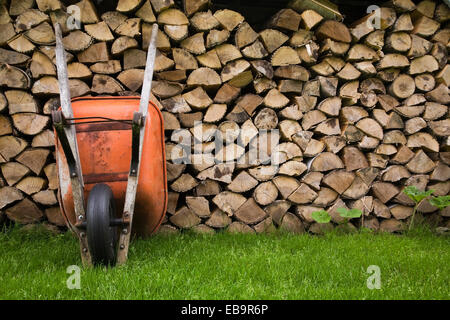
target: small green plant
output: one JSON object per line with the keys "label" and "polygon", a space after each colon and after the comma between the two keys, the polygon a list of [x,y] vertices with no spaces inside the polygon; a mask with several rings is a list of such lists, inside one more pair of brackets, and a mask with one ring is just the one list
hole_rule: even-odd
{"label": "small green plant", "polygon": [[[345,218],[345,223],[347,223],[350,219],[354,218],[358,218],[362,216],[362,211],[358,209],[354,209],[338,208],[337,211],[341,217]],[[328,223],[331,221],[331,217],[329,213],[327,211],[323,210],[319,210],[312,213],[312,217],[316,222],[321,223]]]}
{"label": "small green plant", "polygon": [[429,200],[430,204],[438,208],[440,209],[438,210],[442,210],[449,206],[450,206],[450,195],[445,195],[447,196],[443,196],[433,197]]}
{"label": "small green plant", "polygon": [[312,213],[312,219],[319,223],[328,223],[331,221],[331,217],[327,211],[323,210],[319,210]]}
{"label": "small green plant", "polygon": [[413,212],[409,226],[409,231],[412,228],[416,211],[417,211],[417,208],[421,201],[431,195],[434,191],[434,190],[423,191],[419,190],[416,186],[406,186],[403,191],[410,199],[414,201],[415,205],[413,211]]}
{"label": "small green plant", "polygon": [[353,218],[360,218],[362,215],[362,211],[358,209],[354,209],[338,208],[337,211],[340,215],[342,217],[346,219],[346,223],[347,221]]}

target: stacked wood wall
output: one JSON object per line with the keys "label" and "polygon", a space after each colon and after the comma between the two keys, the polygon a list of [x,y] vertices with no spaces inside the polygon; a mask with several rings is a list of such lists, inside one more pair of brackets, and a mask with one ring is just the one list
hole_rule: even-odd
{"label": "stacked wood wall", "polygon": [[[99,14],[93,1],[85,0],[76,3],[81,13],[80,21],[75,21],[60,0],[0,0],[0,223],[9,220],[25,224],[45,221],[49,225],[63,226],[56,197],[57,183],[50,113],[58,104],[58,89],[55,66],[53,22],[60,22],[63,27],[72,96],[139,94],[152,22],[160,25],[153,91],[160,101],[165,123],[169,194],[168,214],[160,230],[168,233],[190,228],[203,233],[218,230],[261,233],[281,228],[294,232],[320,233],[324,226],[314,223],[310,213],[324,207],[330,212],[333,222],[325,226],[330,229],[342,221],[335,209],[342,207],[360,208],[365,217],[349,224],[350,229],[362,225],[376,230],[401,231],[411,216],[413,203],[401,192],[405,186],[414,185],[421,189],[434,189],[436,195],[447,195],[450,189],[450,121],[448,112],[450,75],[448,56],[450,34],[449,9],[444,3],[425,0],[417,4],[407,0],[392,0],[379,10],[351,25],[328,19],[311,10],[297,12],[289,8],[278,11],[263,29],[254,29],[240,13],[225,9],[212,12],[208,0],[187,0],[180,3],[169,0],[119,0],[116,10]],[[268,163],[243,161],[251,148],[268,149],[265,145],[258,145],[256,135],[278,135],[274,132],[263,133],[259,130],[279,130],[279,145],[265,153],[266,160],[277,154],[277,162]],[[418,207],[427,222],[449,226],[450,210],[439,211],[425,201]],[[217,130],[231,144],[211,155],[214,146],[213,134]],[[231,151],[241,160],[228,163],[213,162]],[[187,151],[200,153],[189,157],[190,163],[179,163],[185,141]],[[381,17],[377,29],[370,22],[377,16]],[[79,23],[80,30],[69,30],[74,23]]]}

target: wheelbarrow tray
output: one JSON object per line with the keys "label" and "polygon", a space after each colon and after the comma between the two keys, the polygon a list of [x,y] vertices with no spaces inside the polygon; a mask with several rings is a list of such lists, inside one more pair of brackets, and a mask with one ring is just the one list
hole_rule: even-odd
{"label": "wheelbarrow tray", "polygon": [[[82,123],[88,120],[75,120],[76,134],[84,183],[84,199],[88,199],[89,192],[95,184],[102,183],[107,184],[112,190],[117,211],[121,213],[124,203],[131,160],[132,126],[128,123],[122,122]],[[167,190],[166,167],[164,144],[164,131],[162,114],[154,103],[150,102],[149,106],[141,160],[137,189],[132,232],[139,236],[149,236],[157,230],[165,215],[167,204]],[[134,111],[139,111],[140,97],[115,97],[85,97],[73,99],[72,104],[74,118],[99,117],[104,117],[117,120],[132,120]],[[68,165],[60,142],[56,138],[56,159],[59,178],[59,189],[58,194],[61,211],[68,226],[75,225],[76,220],[73,197]]]}

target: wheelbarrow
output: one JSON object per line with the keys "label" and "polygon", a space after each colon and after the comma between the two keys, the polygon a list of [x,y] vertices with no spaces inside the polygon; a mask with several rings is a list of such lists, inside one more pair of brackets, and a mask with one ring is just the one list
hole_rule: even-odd
{"label": "wheelbarrow", "polygon": [[158,26],[154,23],[148,51],[141,97],[84,97],[71,100],[69,86],[65,53],[59,24],[55,24],[56,46],[56,59],[61,105],[59,109],[52,112],[52,117],[56,140],[56,160],[59,182],[58,196],[62,214],[67,225],[79,239],[82,261],[85,266],[124,264],[127,259],[131,234],[146,236],[153,234],[158,228],[164,217],[167,205],[167,191],[163,118],[158,108],[150,99]]}

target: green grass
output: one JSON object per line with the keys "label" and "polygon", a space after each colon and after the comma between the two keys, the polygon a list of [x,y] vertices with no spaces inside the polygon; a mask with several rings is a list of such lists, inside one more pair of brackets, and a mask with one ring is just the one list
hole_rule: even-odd
{"label": "green grass", "polygon": [[[81,269],[81,290],[71,290],[66,287],[67,274],[65,269],[72,264],[80,265],[78,242],[69,234],[54,236],[44,232],[33,232],[16,228],[5,233],[0,233],[0,299],[450,299],[450,237],[437,236],[426,230],[416,231],[407,235],[372,234],[365,232],[349,235],[330,234],[321,237],[306,235],[297,236],[288,234],[262,235],[238,235],[220,234],[213,236],[186,234],[175,236],[156,236],[146,240],[135,240],[131,245],[128,263],[123,267]],[[369,265],[378,265],[381,270],[381,290],[368,290],[366,280],[369,275],[366,271]]]}

